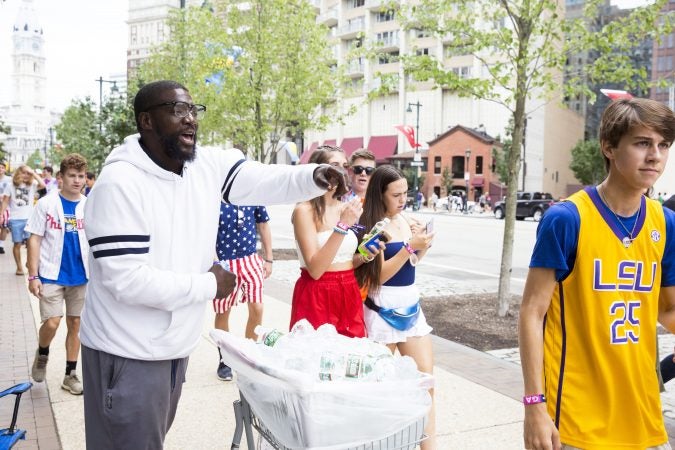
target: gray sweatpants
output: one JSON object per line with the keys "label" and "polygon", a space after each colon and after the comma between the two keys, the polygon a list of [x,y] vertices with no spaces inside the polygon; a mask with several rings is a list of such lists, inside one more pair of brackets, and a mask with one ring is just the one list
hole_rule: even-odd
{"label": "gray sweatpants", "polygon": [[160,361],[146,361],[130,359],[95,350],[82,345],[82,364],[84,391],[84,407],[86,444],[88,449],[104,450],[111,449],[139,450],[162,449],[165,437],[174,419],[178,402],[180,398],[188,362],[188,358]]}

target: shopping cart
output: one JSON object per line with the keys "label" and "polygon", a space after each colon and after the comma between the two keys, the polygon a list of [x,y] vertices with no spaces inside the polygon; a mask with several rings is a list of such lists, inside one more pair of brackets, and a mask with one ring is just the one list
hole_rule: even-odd
{"label": "shopping cart", "polygon": [[[246,435],[247,445],[248,450],[256,450],[256,440],[253,433],[254,428],[258,433],[258,443],[264,440],[277,450],[293,450],[281,444],[273,434],[252,410],[244,395],[240,391],[240,399],[233,402],[235,417],[235,430],[231,446],[231,450],[239,449],[242,436],[245,431]],[[423,432],[426,418],[422,417],[412,423],[403,429],[387,437],[354,447],[345,448],[345,450],[414,450],[418,444],[427,437]]]}
{"label": "shopping cart", "polygon": [[235,422],[236,426],[231,449],[238,449],[244,432],[249,450],[256,449],[256,437],[260,444],[270,444],[266,447],[281,450],[315,449],[321,450],[413,450],[423,438],[425,418],[431,406],[431,398],[428,391],[433,385],[433,376],[417,372],[412,377],[375,381],[353,381],[341,380],[321,381],[296,370],[287,368],[272,357],[277,354],[269,348],[232,335],[221,330],[212,330],[211,336],[220,348],[224,362],[236,372],[240,400],[234,402]]}

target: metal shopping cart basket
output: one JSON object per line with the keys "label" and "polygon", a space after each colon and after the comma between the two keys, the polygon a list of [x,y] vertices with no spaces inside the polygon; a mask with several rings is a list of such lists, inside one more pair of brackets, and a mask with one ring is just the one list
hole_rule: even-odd
{"label": "metal shopping cart basket", "polygon": [[[254,428],[259,434],[258,443],[264,440],[277,450],[293,450],[281,444],[267,427],[252,411],[244,396],[240,391],[240,399],[233,402],[236,426],[232,441],[231,450],[239,449],[242,436],[245,431],[248,450],[255,450],[255,439],[253,433]],[[381,439],[353,447],[349,447],[344,450],[414,450],[418,444],[427,437],[423,432],[425,424],[425,417],[418,419],[400,431]]]}
{"label": "metal shopping cart basket", "polygon": [[215,329],[210,335],[220,347],[223,359],[236,372],[240,399],[234,403],[236,427],[232,445],[233,450],[239,448],[242,435],[246,433],[248,450],[255,449],[254,429],[257,433],[260,443],[266,442],[273,448],[281,450],[313,449],[318,450],[413,450],[423,438],[424,422],[431,404],[428,389],[433,386],[433,376],[417,372],[410,378],[385,381],[322,381],[270,361],[273,350]]}

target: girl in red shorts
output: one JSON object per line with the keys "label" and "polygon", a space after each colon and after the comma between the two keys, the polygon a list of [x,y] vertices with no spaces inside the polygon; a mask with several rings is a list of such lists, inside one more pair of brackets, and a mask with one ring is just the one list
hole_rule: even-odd
{"label": "girl in red shorts", "polygon": [[[306,319],[316,328],[327,323],[334,325],[339,333],[351,337],[366,337],[361,296],[354,274],[354,268],[372,260],[379,250],[365,258],[359,253],[355,253],[358,243],[356,236],[351,227],[356,223],[362,212],[361,201],[357,198],[344,204],[333,188],[322,196],[296,205],[292,218],[296,243],[301,269],[301,274],[295,285],[293,296],[290,327],[302,319]],[[346,170],[348,163],[343,150],[339,147],[321,146],[313,153],[309,163],[329,164]]]}

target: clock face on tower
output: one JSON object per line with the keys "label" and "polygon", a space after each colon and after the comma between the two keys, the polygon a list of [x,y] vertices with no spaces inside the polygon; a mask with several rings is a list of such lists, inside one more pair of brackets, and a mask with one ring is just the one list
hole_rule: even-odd
{"label": "clock face on tower", "polygon": [[33,42],[32,47],[34,51],[39,51],[40,47],[39,43],[35,42]]}

